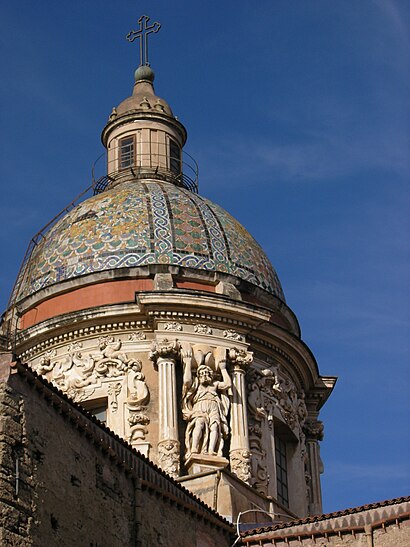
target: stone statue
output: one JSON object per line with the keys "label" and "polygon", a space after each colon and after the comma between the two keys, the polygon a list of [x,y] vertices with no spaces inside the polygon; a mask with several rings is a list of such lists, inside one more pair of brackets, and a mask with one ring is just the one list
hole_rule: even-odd
{"label": "stone statue", "polygon": [[184,418],[188,423],[186,431],[186,459],[192,454],[222,455],[223,440],[229,433],[227,418],[229,407],[229,400],[227,392],[231,387],[232,381],[226,369],[226,357],[218,362],[223,381],[217,381],[213,370],[214,358],[212,352],[199,356],[195,354],[195,362],[200,362],[194,379],[192,373],[192,356],[189,352],[183,355],[184,368],[182,412]]}

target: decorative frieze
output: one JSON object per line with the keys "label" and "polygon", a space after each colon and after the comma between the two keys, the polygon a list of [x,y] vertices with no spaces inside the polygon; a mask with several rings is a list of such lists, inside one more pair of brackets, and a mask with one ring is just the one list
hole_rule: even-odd
{"label": "decorative frieze", "polygon": [[194,325],[194,332],[200,334],[205,334],[209,335],[212,334],[212,330],[210,326],[206,324],[198,324]]}
{"label": "decorative frieze", "polygon": [[136,341],[141,341],[146,340],[146,334],[142,331],[135,331],[128,335],[128,340],[131,341],[135,342]]}
{"label": "decorative frieze", "polygon": [[230,340],[241,341],[243,340],[243,337],[238,333],[235,330],[229,329],[225,330],[224,329],[223,334],[224,338],[226,338]]}
{"label": "decorative frieze", "polygon": [[166,330],[175,332],[179,332],[183,330],[183,328],[181,324],[175,321],[171,322],[169,322],[164,324],[163,328]]}
{"label": "decorative frieze", "polygon": [[70,341],[79,340],[102,333],[113,332],[118,332],[136,329],[146,328],[148,323],[144,320],[140,320],[138,321],[122,321],[118,322],[86,326],[81,328],[60,334],[57,336],[51,337],[37,344],[20,354],[19,357],[23,362],[29,360],[38,354],[52,347],[63,344]]}
{"label": "decorative frieze", "polygon": [[252,324],[236,319],[228,318],[221,315],[207,314],[203,313],[191,312],[187,312],[164,310],[159,311],[157,310],[148,310],[148,316],[156,318],[159,320],[166,320],[170,319],[175,320],[175,318],[186,320],[186,319],[193,320],[206,321],[210,321],[217,322],[225,324],[234,325],[246,329],[252,329]]}

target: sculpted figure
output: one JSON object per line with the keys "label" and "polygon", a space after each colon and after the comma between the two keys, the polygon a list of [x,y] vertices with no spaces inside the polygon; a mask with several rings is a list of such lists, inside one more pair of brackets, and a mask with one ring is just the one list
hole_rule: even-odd
{"label": "sculpted figure", "polygon": [[192,374],[192,355],[189,351],[183,355],[184,369],[183,402],[183,418],[188,421],[186,432],[186,442],[187,458],[192,454],[199,454],[221,455],[224,440],[229,432],[227,417],[229,406],[229,399],[227,393],[233,383],[226,369],[226,358],[219,360],[219,368],[221,372],[223,381],[216,381],[214,372],[210,365],[215,361],[211,352],[202,355],[200,360],[195,354],[195,362],[201,361],[194,378]]}
{"label": "sculpted figure", "polygon": [[150,394],[146,383],[144,374],[141,372],[142,366],[141,361],[136,361],[131,367],[130,377],[130,381],[131,385],[129,389],[129,395],[127,400],[127,404],[130,409],[135,410],[139,410],[149,402]]}

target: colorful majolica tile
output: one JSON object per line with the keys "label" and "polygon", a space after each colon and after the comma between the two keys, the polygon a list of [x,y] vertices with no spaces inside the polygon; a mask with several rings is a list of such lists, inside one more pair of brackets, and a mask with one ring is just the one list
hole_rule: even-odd
{"label": "colorful majolica tile", "polygon": [[100,271],[153,264],[167,264],[231,274],[260,287],[284,299],[279,280],[263,250],[241,224],[219,206],[204,198],[187,190],[166,182],[141,181],[137,183],[125,183],[85,201],[76,207],[54,225],[35,249],[31,257],[20,293],[20,299],[57,282]]}

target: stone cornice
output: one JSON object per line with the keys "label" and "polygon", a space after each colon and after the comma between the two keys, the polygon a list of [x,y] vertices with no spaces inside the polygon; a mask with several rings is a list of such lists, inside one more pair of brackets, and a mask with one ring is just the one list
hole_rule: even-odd
{"label": "stone cornice", "polygon": [[133,330],[133,331],[138,330],[139,331],[147,328],[147,322],[143,320],[139,321],[124,321],[85,326],[77,329],[64,332],[41,341],[33,346],[22,352],[19,356],[22,360],[30,358],[41,352],[46,350],[59,344],[64,344],[68,342],[88,336],[98,335],[113,332],[117,332]]}
{"label": "stone cornice", "polygon": [[254,327],[263,322],[269,322],[272,313],[265,309],[239,301],[234,301],[227,297],[217,294],[208,293],[197,291],[145,291],[137,294],[137,301],[142,310],[146,310],[147,315],[154,315],[155,311],[164,314],[168,310],[173,314],[182,313],[182,316],[187,316],[187,307],[190,311],[195,310],[206,310],[209,315],[214,316],[225,316],[228,320],[237,321],[241,321],[240,317],[245,319],[246,324],[250,327]]}
{"label": "stone cornice", "polygon": [[102,131],[101,138],[102,144],[106,147],[109,135],[113,130],[124,125],[137,121],[147,122],[148,121],[158,122],[175,130],[178,132],[181,138],[182,146],[185,144],[187,136],[186,130],[182,123],[177,120],[177,119],[166,114],[162,114],[158,112],[151,112],[139,109],[137,110],[132,110],[120,115],[113,120],[109,121]]}

